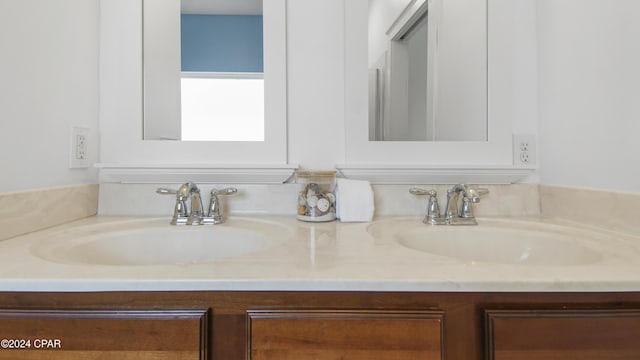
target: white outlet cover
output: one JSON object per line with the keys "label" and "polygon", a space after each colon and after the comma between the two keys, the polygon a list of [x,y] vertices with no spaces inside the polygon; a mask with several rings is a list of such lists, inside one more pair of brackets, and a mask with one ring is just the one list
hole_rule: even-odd
{"label": "white outlet cover", "polygon": [[69,157],[70,162],[68,167],[72,169],[79,168],[89,168],[89,150],[88,150],[90,142],[89,133],[90,135],[90,129],[81,127],[74,127],[71,128],[70,140]]}
{"label": "white outlet cover", "polygon": [[[536,136],[532,134],[513,134],[513,161],[515,165],[526,167],[535,167],[537,158],[536,141]],[[523,146],[523,144],[527,144],[527,146]]]}

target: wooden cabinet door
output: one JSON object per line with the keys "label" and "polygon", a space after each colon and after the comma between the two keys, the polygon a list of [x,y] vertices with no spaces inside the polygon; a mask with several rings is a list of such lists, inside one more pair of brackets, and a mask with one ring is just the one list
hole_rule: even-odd
{"label": "wooden cabinet door", "polygon": [[485,312],[487,360],[633,360],[640,359],[640,310],[599,310],[489,310]]}
{"label": "wooden cabinet door", "polygon": [[270,311],[249,311],[248,312],[248,360],[337,360],[341,359],[358,360],[405,360],[440,360],[444,358],[442,349],[444,313],[436,311]]}
{"label": "wooden cabinet door", "polygon": [[162,360],[206,360],[207,310],[132,311],[128,310],[99,311],[59,310],[0,310],[0,359],[93,360],[141,360],[145,359]]}

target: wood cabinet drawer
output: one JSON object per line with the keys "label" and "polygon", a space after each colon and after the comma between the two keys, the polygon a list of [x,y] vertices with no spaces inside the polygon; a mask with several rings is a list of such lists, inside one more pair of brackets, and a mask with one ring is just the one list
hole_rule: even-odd
{"label": "wood cabinet drawer", "polygon": [[578,360],[607,360],[640,359],[640,310],[615,310],[588,309],[584,310],[489,310],[485,311],[486,329],[486,340],[487,360],[543,360],[547,359]]}
{"label": "wood cabinet drawer", "polygon": [[112,310],[0,310],[0,338],[1,342],[0,359],[49,359],[53,360],[62,359],[140,360],[144,359],[163,360],[206,360],[207,343],[207,310]]}
{"label": "wood cabinet drawer", "polygon": [[336,311],[332,310],[296,311],[287,310],[277,311],[256,311],[248,310],[248,359],[253,360],[330,360],[338,359],[361,360],[393,359],[397,360],[410,359],[439,360],[444,359],[442,346],[444,313],[437,311]]}

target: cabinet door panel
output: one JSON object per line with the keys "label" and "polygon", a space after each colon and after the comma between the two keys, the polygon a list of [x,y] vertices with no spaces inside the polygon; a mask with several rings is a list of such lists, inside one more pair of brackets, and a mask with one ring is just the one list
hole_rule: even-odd
{"label": "cabinet door panel", "polygon": [[396,312],[380,311],[248,311],[248,360],[333,360],[338,359],[361,360],[393,359],[397,360],[410,359],[439,360],[443,359],[442,343],[444,313],[436,311],[400,311]]}
{"label": "cabinet door panel", "polygon": [[206,338],[207,314],[206,310],[174,310],[160,311],[156,310],[142,311],[116,310],[112,311],[76,310],[0,310],[0,359],[60,359],[71,360],[80,359],[121,360],[163,359],[194,360],[204,360],[206,356]]}
{"label": "cabinet door panel", "polygon": [[640,359],[640,311],[636,310],[524,310],[520,311],[506,310],[486,311],[487,360],[553,360],[557,359],[568,360],[613,360]]}

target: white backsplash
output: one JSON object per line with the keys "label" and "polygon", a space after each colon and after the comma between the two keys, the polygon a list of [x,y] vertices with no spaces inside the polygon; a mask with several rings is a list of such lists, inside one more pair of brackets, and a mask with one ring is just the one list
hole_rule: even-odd
{"label": "white backsplash", "polygon": [[[209,200],[209,192],[214,188],[222,188],[232,186],[238,188],[238,193],[233,195],[221,197],[223,214],[241,214],[245,213],[258,214],[295,214],[296,194],[297,188],[295,184],[272,185],[268,184],[243,184],[239,185],[221,184],[198,184],[205,208]],[[161,195],[156,193],[156,188],[163,187],[177,189],[181,184],[100,184],[99,208],[98,213],[102,215],[129,215],[172,216],[175,203],[175,195]]]}
{"label": "white backsplash", "polygon": [[[99,214],[106,215],[135,215],[172,216],[176,197],[156,194],[155,190],[159,187],[177,188],[180,184],[102,184],[100,187]],[[273,185],[242,184],[233,186],[238,188],[238,194],[222,198],[223,214],[270,214],[295,216],[297,200],[297,186],[293,184]],[[540,212],[538,184],[517,184],[515,185],[479,185],[490,190],[490,194],[483,197],[480,203],[473,205],[477,216],[538,216]],[[410,185],[373,185],[375,200],[376,216],[398,215],[403,216],[418,216],[425,214],[428,198],[409,194]],[[447,185],[415,185],[420,188],[437,189],[442,208],[446,200],[446,190],[451,187]],[[210,189],[231,186],[227,184],[199,184],[205,206],[207,205]]]}
{"label": "white backsplash", "polygon": [[[172,217],[176,197],[156,194],[155,190],[160,186],[177,188],[178,184],[92,184],[0,194],[0,240],[95,215],[130,215]],[[640,201],[640,194],[532,184],[514,184],[510,185],[481,185],[491,190],[474,208],[475,216],[539,216],[562,219],[640,236],[640,224],[636,219]],[[270,185],[250,184],[236,185],[239,191],[236,195],[222,198],[222,213],[235,215],[250,214],[296,215],[297,184]],[[410,195],[410,185],[373,185],[377,216],[422,216],[426,213],[427,197]],[[427,189],[436,189],[442,209],[446,200],[446,191],[450,185],[414,185]],[[230,185],[212,184],[200,184],[205,207],[209,200],[209,191],[213,188],[222,188]]]}
{"label": "white backsplash", "polygon": [[6,193],[0,193],[0,241],[5,239],[54,226],[95,215],[98,207],[98,184],[82,185],[61,187]]}
{"label": "white backsplash", "polygon": [[554,186],[540,185],[541,213],[544,217],[560,218],[593,226],[635,235],[640,237],[640,223],[637,218],[640,211],[640,193],[618,192],[569,187]]}

